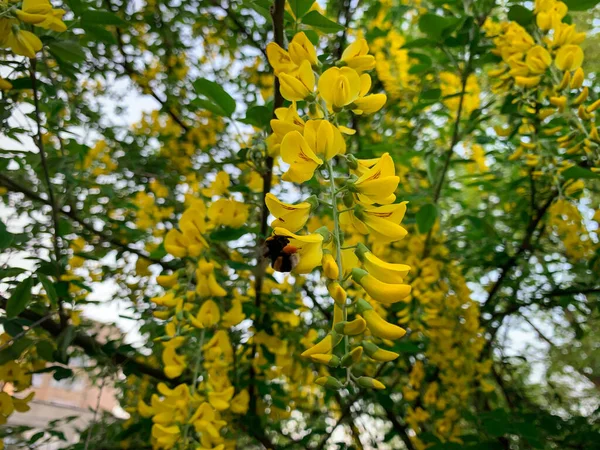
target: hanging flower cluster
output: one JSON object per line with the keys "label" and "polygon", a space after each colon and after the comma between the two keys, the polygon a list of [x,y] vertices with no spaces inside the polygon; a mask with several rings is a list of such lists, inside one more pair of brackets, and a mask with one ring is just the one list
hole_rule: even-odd
{"label": "hanging flower cluster", "polygon": [[32,392],[25,396],[16,394],[21,393],[31,387],[32,383],[32,372],[44,368],[46,362],[37,357],[35,348],[27,346],[22,343],[16,344],[12,337],[6,333],[0,334],[0,347],[7,348],[17,355],[14,359],[0,361],[0,425],[5,425],[8,419],[14,412],[18,412],[22,413],[30,410],[29,402],[33,399],[34,393]]}
{"label": "hanging flower cluster", "polygon": [[[492,37],[496,48],[492,51],[501,57],[503,62],[501,67],[488,73],[492,79],[498,79],[493,88],[498,92],[525,91],[526,95],[519,95],[517,100],[522,120],[517,132],[524,137],[511,159],[523,159],[527,165],[535,169],[533,174],[538,177],[554,166],[556,155],[567,156],[559,164],[564,169],[573,164],[573,156],[599,162],[600,137],[594,113],[600,106],[600,101],[589,98],[594,94],[584,85],[585,75],[583,68],[584,53],[580,45],[585,38],[585,33],[577,32],[575,25],[565,22],[568,10],[564,3],[556,0],[538,0],[535,4],[535,22],[526,28],[515,22],[505,22],[499,23],[489,20],[485,26],[488,36]],[[512,136],[511,129],[498,129],[499,136]],[[550,139],[556,144],[551,146],[543,145]],[[554,120],[560,115],[565,121]],[[543,128],[543,135],[536,134]]]}
{"label": "hanging flower cluster", "polygon": [[[229,377],[235,357],[229,329],[236,326],[246,318],[242,303],[248,299],[235,290],[230,292],[222,286],[223,268],[216,261],[205,236],[209,232],[223,226],[234,228],[243,226],[248,216],[248,206],[229,197],[230,177],[224,172],[219,172],[212,183],[200,191],[206,198],[221,197],[211,202],[208,208],[203,200],[192,197],[178,224],[180,229],[171,229],[165,237],[164,246],[168,253],[186,261],[186,268],[158,277],[157,282],[167,290],[164,294],[150,299],[158,307],[154,312],[155,317],[165,322],[165,336],[160,339],[162,347],[162,367],[167,378],[181,381],[174,389],[163,383],[159,384],[157,393],[152,393],[148,403],[142,399],[138,402],[137,411],[142,417],[152,418],[154,425],[152,431],[154,448],[166,449],[175,447],[179,443],[197,443],[203,448],[218,448],[226,443],[220,432],[232,415],[245,414],[249,404],[249,394],[247,388],[236,391]],[[194,347],[194,352],[185,351]]]}
{"label": "hanging flower cluster", "polygon": [[61,20],[66,11],[62,9],[54,9],[48,0],[23,0],[21,6],[15,3],[5,2],[0,2],[0,48],[7,48],[16,54],[30,58],[34,58],[37,52],[42,49],[42,42],[37,35],[22,28],[30,24],[45,29],[57,32],[63,32],[68,29],[62,20]]}
{"label": "hanging flower cluster", "polygon": [[[334,305],[332,330],[314,345],[304,351],[301,355],[337,370],[340,376],[329,375],[318,378],[316,383],[336,389],[352,380],[362,387],[381,389],[386,388],[379,380],[354,374],[352,367],[361,361],[363,351],[374,361],[391,361],[400,355],[383,348],[389,341],[403,337],[405,330],[385,320],[378,312],[379,304],[387,305],[401,301],[410,294],[410,287],[403,281],[410,268],[402,264],[390,264],[376,257],[365,245],[356,242],[350,243],[342,229],[379,243],[390,243],[404,238],[408,232],[400,225],[406,211],[406,202],[396,203],[395,192],[399,182],[391,156],[387,153],[376,159],[360,160],[348,154],[343,134],[353,134],[354,130],[342,125],[350,113],[358,115],[376,113],[387,101],[385,94],[370,94],[371,78],[367,72],[376,66],[365,39],[358,39],[345,49],[339,62],[333,67],[326,68],[317,57],[316,48],[304,33],[297,33],[286,50],[274,43],[268,45],[267,54],[281,85],[281,95],[292,104],[276,111],[276,118],[271,123],[274,133],[268,140],[272,154],[279,154],[287,167],[281,180],[304,185],[315,178],[321,187],[310,197],[300,203],[289,204],[271,195],[267,196],[267,206],[275,219],[272,223],[273,235],[267,239],[268,254],[276,271],[308,274],[321,264]],[[333,219],[332,232],[323,227],[310,234],[304,231],[312,213],[324,206]],[[350,288],[355,289],[356,295],[347,296]]]}

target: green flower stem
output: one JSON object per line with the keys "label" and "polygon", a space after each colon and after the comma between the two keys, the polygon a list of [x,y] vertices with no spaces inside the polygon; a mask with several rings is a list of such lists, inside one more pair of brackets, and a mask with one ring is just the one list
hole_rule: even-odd
{"label": "green flower stem", "polygon": [[202,351],[204,344],[206,330],[204,327],[201,332],[199,343],[199,350],[196,354],[194,365],[193,380],[191,388],[190,397],[190,407],[188,413],[187,423],[185,424],[182,442],[184,450],[187,448],[189,428],[190,428],[189,417],[195,413],[194,409],[192,406],[192,401],[196,394],[198,381],[198,378],[200,374],[201,365],[203,361],[203,351]]}
{"label": "green flower stem", "polygon": [[[336,261],[338,266],[339,274],[338,278],[340,285],[343,281],[343,266],[341,250],[341,232],[339,222],[337,206],[337,194],[335,185],[334,172],[331,160],[327,162],[327,166],[329,174],[330,188],[332,208],[332,212],[334,224],[334,235],[336,250]],[[349,336],[344,336],[344,354],[348,353],[349,345]],[[347,306],[345,302],[342,311],[342,317],[345,322],[347,319]],[[350,373],[349,367],[347,370],[347,382],[349,381]]]}

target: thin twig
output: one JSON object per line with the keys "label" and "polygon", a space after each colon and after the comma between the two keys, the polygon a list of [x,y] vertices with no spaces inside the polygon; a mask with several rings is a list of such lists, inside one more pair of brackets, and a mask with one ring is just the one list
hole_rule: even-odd
{"label": "thin twig", "polygon": [[[122,242],[117,238],[111,236],[102,231],[96,230],[93,226],[86,222],[72,209],[60,208],[58,212],[74,221],[91,233],[99,237],[104,241],[114,246],[144,258],[154,263],[162,265],[165,268],[175,268],[174,265],[151,257],[146,252],[133,248]],[[0,173],[0,185],[5,187],[11,191],[20,193],[24,195],[28,198],[34,201],[50,205],[50,201],[41,197],[37,193],[6,176]]]}
{"label": "thin twig", "polygon": [[96,423],[97,414],[99,409],[102,395],[106,380],[106,378],[103,378],[102,381],[97,398],[96,406],[95,407],[93,417],[88,430],[85,443],[84,450],[88,450],[89,444],[91,439],[93,428]]}
{"label": "thin twig", "polygon": [[[61,262],[61,242],[59,228],[59,206],[56,201],[50,178],[50,173],[43,142],[41,117],[39,99],[39,94],[37,86],[37,81],[36,70],[37,60],[33,57],[30,61],[30,78],[32,83],[32,87],[34,102],[34,114],[37,130],[36,136],[43,174],[47,189],[48,198],[48,202],[51,208],[51,212],[53,227],[53,232],[52,237],[56,263],[56,271],[55,275],[57,280],[60,280],[62,275]],[[63,300],[59,295],[58,302],[58,310],[61,324],[64,328],[68,322],[68,317],[65,313],[63,305]]]}
{"label": "thin twig", "polygon": [[14,342],[23,337],[32,330],[43,323],[45,321],[51,318],[52,314],[51,313],[47,315],[40,318],[40,319],[28,326],[27,330],[23,330],[11,338],[11,339],[0,346],[0,352],[6,348]]}

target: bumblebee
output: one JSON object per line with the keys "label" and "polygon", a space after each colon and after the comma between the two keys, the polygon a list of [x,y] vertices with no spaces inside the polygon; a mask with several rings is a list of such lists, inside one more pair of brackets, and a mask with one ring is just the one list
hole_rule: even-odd
{"label": "bumblebee", "polygon": [[264,256],[270,259],[272,268],[277,271],[282,272],[289,272],[295,268],[299,262],[298,248],[290,244],[289,238],[284,236],[275,235],[266,239]]}

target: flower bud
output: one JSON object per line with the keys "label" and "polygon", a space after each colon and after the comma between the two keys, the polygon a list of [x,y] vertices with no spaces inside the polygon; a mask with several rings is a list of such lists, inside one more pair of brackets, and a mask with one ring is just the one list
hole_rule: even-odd
{"label": "flower bud", "polygon": [[310,356],[311,359],[315,362],[328,365],[330,367],[334,368],[338,367],[340,363],[340,359],[338,356],[330,354],[315,354]]}
{"label": "flower bud", "polygon": [[347,190],[344,194],[342,199],[343,201],[344,206],[349,209],[353,207],[354,203],[354,198],[352,192],[348,191]]}
{"label": "flower bud", "polygon": [[165,288],[172,288],[176,286],[178,279],[178,275],[176,271],[175,273],[174,273],[170,275],[161,275],[157,277],[157,283],[161,286]]}
{"label": "flower bud", "polygon": [[320,385],[326,388],[337,390],[338,390],[344,387],[343,386],[341,382],[335,378],[331,376],[326,376],[328,377],[322,377],[315,379],[315,383]]}
{"label": "flower bud", "polygon": [[[570,85],[571,89],[578,89],[582,86],[584,79],[584,72],[582,68],[580,66],[574,73]],[[566,72],[567,75],[570,72]]]}
{"label": "flower bud", "polygon": [[363,345],[364,349],[368,356],[377,361],[385,362],[392,361],[397,358],[399,354],[379,348],[379,347],[371,342],[363,341]]}
{"label": "flower bud", "polygon": [[339,277],[339,268],[337,263],[332,254],[328,252],[324,252],[322,260],[322,265],[323,271],[326,277],[332,280],[337,280]]}
{"label": "flower bud", "polygon": [[335,330],[339,333],[344,335],[351,336],[357,335],[363,333],[366,328],[366,322],[361,316],[357,316],[356,320],[350,321],[346,321],[340,322],[335,325]]}
{"label": "flower bud", "polygon": [[324,226],[319,228],[314,232],[320,234],[323,238],[323,244],[324,244],[331,242],[332,238],[332,236],[331,232],[327,229],[328,228]]}
{"label": "flower bud", "polygon": [[358,168],[359,164],[357,159],[352,155],[347,155],[346,158],[348,165],[350,169],[355,170]]}
{"label": "flower bud", "polygon": [[347,293],[341,286],[338,282],[333,282],[328,285],[328,291],[331,296],[338,305],[343,307],[345,305],[347,297]]}
{"label": "flower bud", "polygon": [[377,380],[373,378],[363,376],[363,377],[358,378],[357,383],[360,386],[364,388],[371,388],[379,390],[385,389],[386,387],[384,384]]}
{"label": "flower bud", "polygon": [[362,356],[363,350],[363,346],[357,346],[349,352],[344,355],[341,360],[340,365],[342,367],[349,367],[354,364],[360,362]]}

